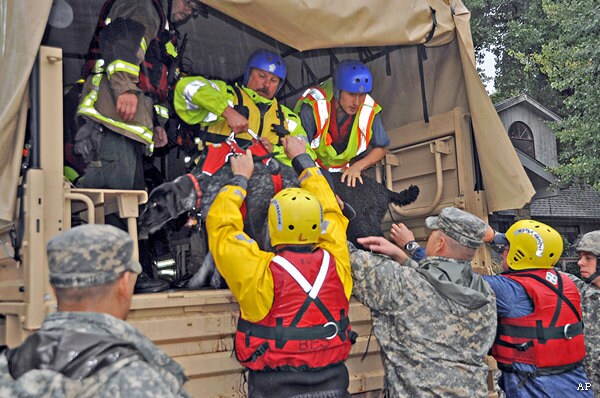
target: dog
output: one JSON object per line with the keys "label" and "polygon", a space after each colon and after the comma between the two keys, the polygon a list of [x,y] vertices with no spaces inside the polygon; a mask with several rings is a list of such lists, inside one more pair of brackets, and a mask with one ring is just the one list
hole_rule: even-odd
{"label": "dog", "polygon": [[[140,236],[145,236],[158,230],[166,223],[184,213],[194,210],[199,216],[202,222],[220,189],[230,181],[233,175],[229,163],[227,163],[212,175],[208,175],[197,169],[191,173],[179,177],[173,181],[162,184],[151,192],[148,202],[139,218]],[[363,184],[358,183],[355,188],[349,187],[339,181],[339,175],[333,174],[330,183],[340,198],[356,210],[356,216],[350,221],[347,233],[348,240],[359,246],[356,240],[360,237],[375,235],[384,236],[380,225],[390,202],[402,206],[415,202],[420,190],[417,186],[412,186],[400,192],[393,192],[368,176],[363,176]],[[260,248],[267,251],[272,249],[269,241],[267,219],[270,200],[275,194],[272,175],[281,175],[282,188],[299,187],[297,175],[293,169],[272,159],[267,167],[261,160],[255,160],[254,172],[248,183],[246,202],[246,217],[244,223],[244,231],[257,242]],[[226,287],[217,271],[210,253],[206,253],[202,265],[187,284],[189,288],[195,289],[210,285],[215,288]]]}

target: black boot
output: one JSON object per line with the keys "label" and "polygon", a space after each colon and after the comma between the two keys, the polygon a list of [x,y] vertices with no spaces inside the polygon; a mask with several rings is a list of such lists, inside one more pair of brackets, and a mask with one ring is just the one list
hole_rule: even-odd
{"label": "black boot", "polygon": [[166,281],[159,278],[154,265],[150,249],[149,240],[139,240],[139,260],[142,267],[142,272],[138,277],[135,286],[134,293],[151,293],[163,291],[168,289],[170,284]]}
{"label": "black boot", "polygon": [[150,278],[144,271],[138,277],[134,289],[134,293],[153,293],[163,291],[169,289],[170,285],[167,281],[158,278],[154,279]]}

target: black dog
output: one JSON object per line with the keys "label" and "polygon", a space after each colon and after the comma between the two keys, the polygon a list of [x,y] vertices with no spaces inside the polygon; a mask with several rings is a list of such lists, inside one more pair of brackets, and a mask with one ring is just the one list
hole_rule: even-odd
{"label": "black dog", "polygon": [[[177,217],[182,213],[192,210],[200,203],[199,214],[203,220],[209,208],[220,189],[232,179],[231,169],[228,163],[211,176],[204,174],[198,170],[194,171],[192,179],[189,175],[180,176],[175,180],[161,185],[151,192],[147,205],[139,218],[140,236],[145,236],[159,229],[168,221]],[[415,201],[420,190],[415,185],[397,193],[389,190],[368,176],[363,176],[363,183],[354,188],[348,187],[339,181],[339,174],[333,174],[332,178],[336,193],[356,210],[357,215],[350,223],[348,229],[348,239],[355,244],[358,237],[374,235],[383,236],[380,225],[389,203],[400,205],[406,205]],[[299,186],[297,176],[292,168],[271,160],[270,167],[265,166],[261,161],[255,161],[255,169],[252,177],[249,181],[246,202],[245,232],[256,241],[263,251],[272,249],[268,238],[267,216],[270,199],[275,195],[272,176],[273,172],[281,174],[283,188]],[[211,256],[206,254],[203,264],[187,285],[191,288],[197,288],[207,285],[208,279],[213,287],[222,287],[223,283],[215,267]],[[199,191],[197,191],[193,178],[197,179]],[[197,194],[201,191],[199,203]]]}

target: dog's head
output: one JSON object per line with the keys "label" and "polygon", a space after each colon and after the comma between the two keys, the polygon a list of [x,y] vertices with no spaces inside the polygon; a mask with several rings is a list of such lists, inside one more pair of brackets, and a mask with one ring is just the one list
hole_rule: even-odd
{"label": "dog's head", "polygon": [[196,205],[197,199],[197,195],[196,190],[191,178],[186,175],[179,177],[171,182],[163,183],[152,191],[150,195],[147,203],[138,220],[139,228],[139,235],[141,239],[147,238],[148,234],[155,232],[159,229],[167,222],[177,217],[181,214],[192,209]]}

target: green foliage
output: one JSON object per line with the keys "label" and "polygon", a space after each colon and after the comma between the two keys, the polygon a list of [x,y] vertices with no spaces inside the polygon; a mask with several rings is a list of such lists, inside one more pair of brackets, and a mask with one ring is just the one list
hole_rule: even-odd
{"label": "green foliage", "polygon": [[524,93],[537,100],[562,117],[562,121],[551,125],[559,141],[559,166],[552,170],[558,178],[559,184],[587,183],[600,190],[600,104],[600,10],[597,0],[465,0],[465,4],[471,11],[473,36],[478,59],[482,59],[484,51],[491,51],[497,59],[494,101],[499,101]]}

